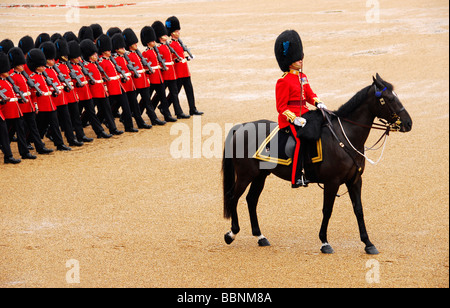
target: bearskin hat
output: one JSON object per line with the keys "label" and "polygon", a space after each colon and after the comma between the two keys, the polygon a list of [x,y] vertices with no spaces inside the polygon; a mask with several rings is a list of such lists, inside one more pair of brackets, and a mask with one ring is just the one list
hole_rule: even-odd
{"label": "bearskin hat", "polygon": [[171,33],[177,30],[180,30],[180,23],[177,17],[173,16],[171,16],[166,20],[165,25],[167,29],[169,35],[171,35]]}
{"label": "bearskin hat", "polygon": [[55,42],[56,52],[56,58],[58,59],[62,59],[63,61],[67,61],[69,56],[69,49],[68,44],[66,40],[62,38],[63,39],[59,39]]}
{"label": "bearskin hat", "polygon": [[20,39],[19,44],[18,42],[18,47],[21,48],[25,56],[34,46],[34,42],[33,38],[27,35]]}
{"label": "bearskin hat", "polygon": [[111,39],[112,49],[114,51],[115,51],[121,48],[126,48],[126,45],[125,40],[121,33],[117,33],[113,35]]}
{"label": "bearskin hat", "polygon": [[42,43],[39,48],[40,49],[42,50],[47,60],[52,60],[56,59],[56,49],[55,44],[50,41],[45,41],[47,42]]}
{"label": "bearskin hat", "polygon": [[106,51],[111,51],[112,49],[112,44],[111,39],[109,36],[105,35],[101,35],[97,40],[96,44],[98,51],[99,54],[101,54]]}
{"label": "bearskin hat", "polygon": [[154,30],[157,38],[159,38],[165,35],[168,35],[167,29],[161,21],[155,21],[152,25],[152,27]]}
{"label": "bearskin hat", "polygon": [[39,34],[35,41],[34,47],[37,48],[39,48],[41,44],[47,41],[51,41],[51,38],[49,34],[47,33],[43,33]]}
{"label": "bearskin hat", "polygon": [[94,40],[98,38],[99,36],[103,34],[103,30],[100,24],[91,24],[90,27],[92,29]]}
{"label": "bearskin hat", "polygon": [[8,55],[10,63],[13,68],[20,65],[25,65],[26,63],[25,57],[22,50],[19,47],[15,47],[11,49],[10,50],[8,54]]}
{"label": "bearskin hat", "polygon": [[64,33],[63,37],[65,38],[67,42],[73,41],[73,40],[79,43],[79,40],[77,36],[71,31],[67,31],[69,32]]}
{"label": "bearskin hat", "polygon": [[[69,59],[75,59],[81,56],[81,51],[79,43],[76,41],[71,41],[69,42],[68,43],[69,55]],[[89,40],[88,38],[87,40]]]}
{"label": "bearskin hat", "polygon": [[92,39],[90,40],[94,41],[94,36],[92,28],[87,26],[82,26],[84,27],[81,27],[78,33],[78,39],[80,42],[85,39]]}
{"label": "bearskin hat", "polygon": [[125,41],[126,47],[128,50],[129,46],[139,43],[137,42],[139,42],[137,37],[135,33],[131,28],[126,28],[122,33],[123,37]]}
{"label": "bearskin hat", "polygon": [[39,67],[47,65],[46,64],[46,59],[44,54],[42,50],[37,48],[32,48],[27,54],[26,63],[29,69],[33,72]]}
{"label": "bearskin hat", "polygon": [[149,45],[147,44],[153,41],[156,41],[156,36],[155,32],[153,28],[149,26],[146,26],[142,28],[140,35],[142,44],[145,46]]}
{"label": "bearskin hat", "polygon": [[6,73],[10,71],[11,67],[10,68],[10,63],[8,57],[5,53],[1,52],[0,53],[0,74]]}
{"label": "bearskin hat", "polygon": [[8,53],[10,49],[14,47],[14,43],[9,39],[4,39],[4,40],[0,42],[0,51],[2,51],[6,54]]}
{"label": "bearskin hat", "polygon": [[63,36],[59,33],[54,33],[51,37],[51,41],[54,43],[59,39],[63,38]]}
{"label": "bearskin hat", "polygon": [[111,37],[115,34],[118,33],[122,33],[121,29],[117,27],[112,27],[108,29],[106,35],[110,37]]}
{"label": "bearskin hat", "polygon": [[82,55],[82,57],[86,60],[87,60],[94,54],[98,52],[96,47],[94,43],[91,40],[87,39],[85,40],[84,40],[80,43],[80,47]]}
{"label": "bearskin hat", "polygon": [[293,63],[297,61],[302,60],[304,56],[302,42],[300,37],[298,33],[294,30],[286,30],[279,35],[276,40],[274,48],[275,56],[277,61],[280,68],[283,72],[289,71],[289,66]]}

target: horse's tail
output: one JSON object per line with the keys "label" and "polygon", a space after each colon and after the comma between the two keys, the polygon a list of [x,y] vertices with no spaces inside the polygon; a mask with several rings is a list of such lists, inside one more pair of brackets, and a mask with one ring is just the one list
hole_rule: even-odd
{"label": "horse's tail", "polygon": [[227,136],[224,147],[224,151],[222,163],[223,186],[224,208],[223,215],[224,213],[224,218],[228,219],[232,217],[233,205],[234,189],[236,183],[235,170],[233,162],[233,138],[236,131],[241,125],[235,125],[230,131]]}

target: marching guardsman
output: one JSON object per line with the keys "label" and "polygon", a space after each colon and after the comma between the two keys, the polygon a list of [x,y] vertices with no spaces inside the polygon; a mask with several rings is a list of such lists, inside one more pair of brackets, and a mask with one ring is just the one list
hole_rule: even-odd
{"label": "marching guardsman", "polygon": [[112,45],[111,38],[106,35],[101,35],[97,40],[97,48],[100,55],[99,64],[105,73],[104,77],[108,79],[106,83],[108,90],[110,96],[109,97],[112,105],[116,104],[122,107],[122,114],[121,116],[126,132],[138,132],[138,130],[133,127],[133,122],[130,108],[126,93],[124,90],[120,79],[122,78],[116,69],[113,63],[110,58],[111,56]]}
{"label": "marching guardsman", "polygon": [[98,67],[98,62],[97,48],[91,40],[87,39],[81,42],[80,46],[82,57],[86,62],[82,63],[79,63],[80,68],[85,70],[85,75],[88,80],[90,90],[94,103],[98,109],[98,118],[104,121],[109,130],[111,135],[119,135],[123,134],[123,131],[117,129],[114,118],[112,114],[111,106],[109,100],[109,96],[103,79]]}
{"label": "marching guardsman", "polygon": [[[164,82],[161,71],[162,67],[161,66],[162,64],[158,61],[158,57],[156,51],[156,36],[155,32],[153,28],[149,26],[146,26],[142,28],[140,35],[141,37],[141,42],[147,49],[141,54],[151,66],[153,72],[149,72],[149,82],[150,80],[149,96],[150,98],[154,90],[156,93],[156,97],[160,98],[161,103],[159,107],[163,115],[166,122],[176,122],[177,118],[173,118],[169,110],[169,105],[166,96],[165,91]],[[151,103],[152,109],[155,110],[158,102],[159,101],[155,100],[156,104]],[[145,106],[143,103],[141,106],[141,112],[143,112]]]}
{"label": "marching guardsman", "polygon": [[[74,131],[68,106],[68,101],[66,93],[68,93],[74,89],[70,79],[68,79],[63,75],[59,76],[60,71],[57,65],[56,67],[56,54],[57,52],[55,44],[50,41],[45,41],[40,47],[46,58],[47,64],[45,72],[52,81],[53,85],[53,90],[55,94],[52,99],[57,109],[58,119],[59,123],[70,146],[80,147],[84,143],[77,140],[73,132]],[[49,136],[52,136],[53,131],[49,130]]]}
{"label": "marching guardsman", "polygon": [[[25,56],[26,58],[26,56],[30,50],[34,48],[34,42],[33,38],[27,35],[21,38],[18,44],[18,46],[22,51]],[[32,73],[28,68],[26,64],[24,66],[24,70],[27,75],[29,75]]]}
{"label": "marching guardsman", "polygon": [[171,41],[170,45],[172,48],[181,59],[176,60],[174,65],[177,78],[177,82],[178,92],[180,93],[182,87],[184,87],[185,92],[187,99],[190,111],[189,112],[190,115],[201,115],[204,113],[197,110],[195,103],[195,99],[194,92],[191,79],[191,76],[187,62],[191,57],[185,49],[187,48],[183,43],[180,38],[180,29],[181,31],[180,23],[177,17],[173,16],[166,19],[166,27],[168,31],[169,36],[171,36]]}
{"label": "marching guardsman", "polygon": [[138,39],[136,35],[132,29],[128,28],[122,32],[126,44],[126,48],[129,52],[124,55],[130,62],[128,64],[134,66],[137,74],[132,73],[133,82],[136,88],[136,94],[141,96],[140,106],[146,109],[148,117],[151,121],[152,125],[163,125],[167,123],[159,119],[158,118],[151,103],[150,94],[150,82],[148,74],[152,73],[148,67],[151,64],[147,63],[147,67],[145,67],[142,61],[146,61],[145,59],[138,49]]}
{"label": "marching guardsman", "polygon": [[[128,67],[128,63],[125,57],[127,57],[125,48],[126,46],[125,40],[121,33],[117,33],[111,38],[112,44],[112,49],[113,53],[111,59],[115,65],[117,64],[116,68],[121,76],[121,81],[123,89],[126,93],[132,114],[137,124],[138,128],[150,129],[152,126],[145,123],[142,117],[137,99],[136,87],[134,83],[132,78],[132,74]],[[139,74],[133,64],[132,68]]]}
{"label": "marching guardsman", "polygon": [[[169,105],[173,103],[175,113],[178,119],[186,119],[191,117],[185,114],[182,109],[179,102],[178,95],[177,78],[174,66],[174,60],[171,52],[168,46],[168,35],[167,30],[164,24],[160,21],[156,21],[151,25],[155,32],[157,39],[157,48],[163,60],[167,69],[162,71],[162,76],[164,80],[165,87],[169,89],[169,100],[168,98]],[[156,100],[161,100],[158,95],[153,99]],[[153,106],[157,105],[157,101],[155,103],[152,100]]]}
{"label": "marching guardsman", "polygon": [[276,105],[278,113],[278,124],[280,129],[284,129],[288,128],[296,141],[296,146],[292,169],[292,187],[307,186],[309,181],[303,176],[302,163],[299,159],[300,147],[300,140],[297,136],[297,127],[303,127],[307,124],[305,119],[301,116],[309,111],[306,102],[318,108],[327,108],[312,90],[306,76],[302,71],[304,54],[301,38],[295,30],[286,30],[278,36],[275,43],[274,50],[277,62],[280,68],[284,73],[282,77],[277,81],[276,88]]}
{"label": "marching guardsman", "polygon": [[42,140],[37,127],[36,121],[37,103],[31,99],[31,90],[27,83],[27,79],[23,74],[26,61],[23,53],[21,49],[17,47],[10,49],[8,55],[13,71],[11,74],[12,79],[28,100],[26,103],[19,104],[25,124],[26,129],[25,133],[29,135],[29,139],[34,143],[36,151],[40,154],[48,154],[53,152],[53,150],[46,148],[45,144]]}
{"label": "marching guardsman", "polygon": [[[2,120],[7,122],[6,123],[8,130],[13,127],[16,132],[19,152],[23,159],[36,159],[36,157],[29,152],[27,145],[24,126],[24,123],[21,110],[20,111],[19,103],[28,103],[28,99],[24,98],[27,101],[22,101],[23,98],[18,98],[18,94],[13,90],[15,85],[10,77],[9,72],[11,69],[8,57],[4,52],[0,52],[0,89],[1,93],[0,98],[0,112],[2,116]],[[8,160],[5,154],[5,164]],[[8,145],[3,146],[7,149]]]}
{"label": "marching guardsman", "polygon": [[[92,95],[88,86],[86,82],[86,79],[82,79],[82,87],[75,87],[75,90],[78,96],[79,100],[79,109],[81,113],[85,108],[85,113],[90,124],[95,133],[99,139],[103,138],[107,139],[112,137],[112,135],[105,132],[98,117],[96,116],[94,104],[92,99]],[[70,64],[74,69],[77,73],[78,77],[83,75],[80,61],[81,53],[81,49],[79,43],[74,40],[68,43],[69,53],[69,60]]]}

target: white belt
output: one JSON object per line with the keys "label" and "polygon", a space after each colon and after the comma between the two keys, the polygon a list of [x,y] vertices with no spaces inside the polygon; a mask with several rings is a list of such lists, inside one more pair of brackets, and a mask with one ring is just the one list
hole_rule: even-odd
{"label": "white belt", "polygon": [[52,95],[52,92],[45,92],[44,91],[43,96],[48,96]]}
{"label": "white belt", "polygon": [[95,80],[96,85],[97,84],[100,84],[104,82],[103,80]]}
{"label": "white belt", "polygon": [[18,100],[18,98],[13,98],[9,99],[9,102],[17,102]]}
{"label": "white belt", "polygon": [[115,77],[110,77],[108,78],[112,81],[118,80],[122,77],[118,76],[113,76]]}
{"label": "white belt", "polygon": [[146,70],[144,69],[136,71],[141,74],[146,72]]}
{"label": "white belt", "polygon": [[165,63],[166,67],[167,65],[171,66],[169,65],[174,65],[174,62],[167,62]]}
{"label": "white belt", "polygon": [[23,92],[23,96],[26,97],[30,96],[31,94],[31,92]]}
{"label": "white belt", "polygon": [[129,73],[125,73],[125,77],[126,76],[128,77],[132,75],[130,72]]}
{"label": "white belt", "polygon": [[88,83],[88,81],[83,81],[82,83],[83,85],[87,85]]}
{"label": "white belt", "polygon": [[157,65],[159,66],[152,66],[151,68],[154,70],[161,69],[161,66]]}
{"label": "white belt", "polygon": [[64,89],[64,86],[57,86],[57,89],[61,90]]}

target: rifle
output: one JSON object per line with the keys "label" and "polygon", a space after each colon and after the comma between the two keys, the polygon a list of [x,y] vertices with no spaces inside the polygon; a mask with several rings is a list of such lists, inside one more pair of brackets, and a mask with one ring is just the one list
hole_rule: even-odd
{"label": "rifle", "polygon": [[53,81],[53,79],[48,76],[47,72],[43,71],[42,74],[45,78],[47,85],[53,87],[54,90],[52,94],[53,97],[57,97],[60,93],[59,89],[58,88],[58,84]]}
{"label": "rifle", "polygon": [[109,76],[108,76],[104,70],[96,60],[95,64],[96,64],[98,69],[103,76],[104,76],[105,80],[109,82],[110,80]]}
{"label": "rifle", "polygon": [[53,67],[53,68],[56,72],[59,80],[61,83],[65,84],[64,90],[67,92],[69,92],[73,90],[74,89],[71,83],[71,81],[70,79],[66,79],[65,75],[60,71],[59,67],[55,64]]}
{"label": "rifle", "polygon": [[139,68],[138,66],[134,66],[135,64],[135,63],[131,61],[127,54],[126,53],[123,55],[127,63],[127,68],[134,73],[134,78],[140,78],[140,75],[137,70]]}
{"label": "rifle", "polygon": [[153,48],[155,51],[157,56],[157,60],[160,62],[164,71],[167,71],[168,69],[165,63],[165,60],[164,60],[159,52],[159,48],[158,50],[157,46],[154,46]]}
{"label": "rifle", "polygon": [[13,80],[9,75],[6,79],[11,84],[16,95],[19,95],[22,101],[22,103],[27,103],[28,101],[21,90],[20,90],[18,86],[16,85],[15,84]]}
{"label": "rifle", "polygon": [[[116,70],[121,76],[121,81],[124,83],[128,81],[128,77],[127,77],[125,72],[123,70],[118,64],[115,59],[113,55],[111,55],[110,59],[111,61],[114,65]],[[117,53],[116,56],[118,56]]]}
{"label": "rifle", "polygon": [[149,63],[146,58],[144,58],[141,52],[138,49],[135,51],[136,53],[139,57],[143,65],[143,66],[147,68],[150,74],[153,74],[154,72],[153,68],[151,66],[151,62]]}
{"label": "rifle", "polygon": [[3,94],[8,91],[6,89],[2,89],[1,91],[0,89],[0,99],[1,97],[0,104],[2,105],[6,104],[9,100],[9,98],[5,96],[7,95]]}
{"label": "rifle", "polygon": [[44,93],[40,90],[39,86],[41,85],[39,83],[35,83],[33,79],[30,78],[26,71],[22,71],[21,73],[25,78],[27,80],[27,84],[28,86],[36,91],[36,96],[39,97],[44,95]]}
{"label": "rifle", "polygon": [[178,41],[185,52],[187,52],[189,56],[187,59],[188,60],[194,59],[195,57],[191,52],[189,48],[185,45],[184,44],[180,38],[178,38]]}
{"label": "rifle", "polygon": [[168,48],[169,48],[170,52],[174,54],[178,61],[179,62],[183,61],[183,60],[170,45],[167,41],[165,44]]}
{"label": "rifle", "polygon": [[83,87],[84,85],[82,81],[81,82],[81,78],[77,73],[77,72],[73,67],[72,63],[69,62],[71,61],[66,61],[66,64],[70,71],[69,74],[71,79],[76,80],[76,87],[79,88]]}
{"label": "rifle", "polygon": [[82,72],[88,79],[89,77],[89,84],[92,85],[96,84],[96,81],[94,77],[93,78],[93,73],[91,72],[85,67],[86,61],[85,62],[82,58],[82,61],[79,65]]}

